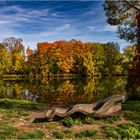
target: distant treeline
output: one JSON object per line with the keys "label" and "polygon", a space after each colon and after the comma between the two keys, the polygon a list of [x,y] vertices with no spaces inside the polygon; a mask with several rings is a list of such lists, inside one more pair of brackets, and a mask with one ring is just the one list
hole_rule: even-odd
{"label": "distant treeline", "polygon": [[91,42],[84,43],[80,41],[75,40],[67,41],[56,41],[52,43],[44,42],[37,44],[37,50],[32,50],[28,47],[25,54],[24,46],[22,44],[22,39],[17,39],[13,37],[9,37],[4,40],[0,45],[0,75],[27,75],[33,77],[39,76],[44,77],[52,75],[67,75],[76,74],[88,76],[101,75],[126,75],[128,70],[132,67],[132,61],[135,53],[135,46],[130,46],[124,49],[124,53],[120,53],[120,48],[118,44],[113,42],[105,43],[104,44],[98,43],[89,43]]}

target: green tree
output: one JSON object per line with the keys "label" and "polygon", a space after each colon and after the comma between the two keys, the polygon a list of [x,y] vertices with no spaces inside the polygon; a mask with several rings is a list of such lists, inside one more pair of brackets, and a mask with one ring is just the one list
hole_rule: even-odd
{"label": "green tree", "polygon": [[134,45],[132,46],[128,46],[125,48],[124,49],[124,54],[123,52],[124,57],[123,66],[125,70],[129,70],[132,69],[133,64],[133,60],[135,56],[136,46]]}
{"label": "green tree", "polygon": [[120,1],[112,0],[105,0],[104,7],[105,13],[107,17],[107,21],[110,25],[119,27],[118,28],[118,32],[117,32],[120,38],[129,41],[133,42],[137,41],[138,35],[137,37],[138,28],[137,17],[140,13],[140,1],[138,0],[134,1],[126,0],[118,0]]}
{"label": "green tree", "polygon": [[121,74],[122,70],[122,67],[120,61],[121,63],[122,56],[120,52],[120,51],[119,47],[117,43],[110,42],[105,44],[95,43],[93,45],[93,53],[94,51],[93,58],[94,56],[93,60],[95,61],[95,65],[94,68],[95,74],[102,75],[106,75]]}
{"label": "green tree", "polygon": [[133,64],[132,68],[129,72],[128,81],[126,87],[127,92],[132,93],[136,92],[136,90],[140,85],[140,77],[139,79],[140,71],[139,73],[140,69],[140,1],[138,0],[133,1],[125,0],[105,0],[104,6],[105,14],[106,14],[108,23],[113,26],[117,26],[118,28],[118,35],[121,39],[125,39],[127,41],[133,42],[137,44],[136,47],[136,51],[135,56],[133,60]]}
{"label": "green tree", "polygon": [[[117,0],[105,0],[104,7],[105,13],[107,17],[107,22],[112,26],[117,26],[118,30],[117,32],[119,37],[119,38],[124,39],[127,41],[132,42],[136,44],[136,52],[135,57],[133,61],[133,67],[135,67],[138,69],[137,67],[140,67],[140,1],[138,0],[133,1],[125,0],[115,1]],[[133,69],[135,70],[135,68]],[[135,73],[137,72],[133,72]],[[138,72],[137,74],[139,74]]]}
{"label": "green tree", "polygon": [[112,74],[121,74],[122,69],[120,64],[121,58],[120,49],[117,43],[110,42],[108,43],[104,45],[103,44],[104,52],[104,58],[105,56],[104,62],[104,66],[105,74],[109,75]]}

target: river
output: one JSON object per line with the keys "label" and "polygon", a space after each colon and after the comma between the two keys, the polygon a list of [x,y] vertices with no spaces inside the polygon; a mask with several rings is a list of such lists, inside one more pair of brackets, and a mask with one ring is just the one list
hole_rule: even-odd
{"label": "river", "polygon": [[51,105],[70,105],[78,103],[90,103],[107,97],[114,94],[125,94],[126,77],[118,76],[117,77],[113,76],[115,77],[103,77],[85,78],[79,77],[81,78],[63,78],[61,77],[37,80],[32,80],[34,79],[28,80],[0,80],[0,98],[8,98],[13,99],[28,100],[34,102],[43,103]]}

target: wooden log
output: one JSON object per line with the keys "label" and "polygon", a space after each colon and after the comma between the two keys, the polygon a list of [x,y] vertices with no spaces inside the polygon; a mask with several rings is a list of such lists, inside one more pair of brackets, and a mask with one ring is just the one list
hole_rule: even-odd
{"label": "wooden log", "polygon": [[[118,95],[113,95],[105,99],[100,100],[94,103],[88,104],[77,104],[70,108],[58,107],[51,107],[47,109],[44,116],[45,116],[45,121],[56,121],[67,117],[78,118],[82,118],[87,116],[96,117],[104,117],[111,116],[121,111],[121,103],[124,99],[124,95],[122,95],[116,94]],[[37,122],[38,119],[36,118],[35,117],[34,122]]]}

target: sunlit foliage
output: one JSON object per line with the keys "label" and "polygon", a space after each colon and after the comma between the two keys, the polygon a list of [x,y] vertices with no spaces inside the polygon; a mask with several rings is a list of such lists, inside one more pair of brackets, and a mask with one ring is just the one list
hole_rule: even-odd
{"label": "sunlit foliage", "polygon": [[32,67],[32,73],[35,73],[40,74],[44,77],[53,74],[76,74],[93,76],[94,75],[100,75],[117,74],[121,74],[122,68],[120,65],[120,62],[122,58],[122,54],[120,53],[118,44],[114,43],[101,44],[99,43],[84,43],[80,41],[72,40],[70,41],[57,41],[50,43],[46,42],[38,43],[37,46],[37,50],[33,52],[33,51],[29,50],[29,47],[27,50],[28,62]]}

